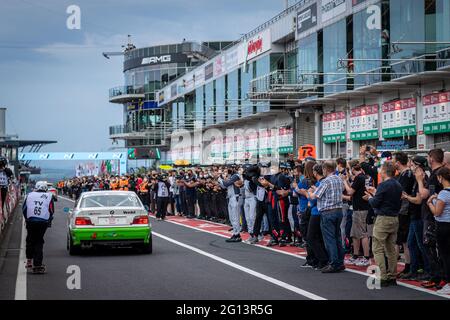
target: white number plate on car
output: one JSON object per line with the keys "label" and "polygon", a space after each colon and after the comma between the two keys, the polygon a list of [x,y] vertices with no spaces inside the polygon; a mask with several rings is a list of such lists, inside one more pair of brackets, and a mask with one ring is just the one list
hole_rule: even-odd
{"label": "white number plate on car", "polygon": [[106,218],[99,218],[99,225],[122,225],[127,224],[127,220],[126,217],[108,217]]}

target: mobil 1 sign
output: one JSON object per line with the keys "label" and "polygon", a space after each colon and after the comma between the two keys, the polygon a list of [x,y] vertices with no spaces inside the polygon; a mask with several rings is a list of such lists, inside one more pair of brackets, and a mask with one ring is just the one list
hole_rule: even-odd
{"label": "mobil 1 sign", "polygon": [[346,1],[347,0],[322,0],[321,2],[322,18],[322,22],[325,22],[341,14],[345,13],[347,8]]}
{"label": "mobil 1 sign", "polygon": [[297,13],[297,31],[299,34],[317,25],[317,5],[315,2],[314,4],[307,8]]}

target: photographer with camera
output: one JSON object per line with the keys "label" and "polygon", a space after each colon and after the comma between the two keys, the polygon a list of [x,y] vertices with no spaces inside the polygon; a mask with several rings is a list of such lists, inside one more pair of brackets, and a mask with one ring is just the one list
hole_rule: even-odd
{"label": "photographer with camera", "polygon": [[360,148],[359,157],[359,162],[361,167],[365,174],[369,176],[373,181],[374,187],[376,188],[377,187],[379,182],[378,179],[378,170],[376,166],[375,165],[377,158],[377,151],[375,147],[368,145],[364,145]]}

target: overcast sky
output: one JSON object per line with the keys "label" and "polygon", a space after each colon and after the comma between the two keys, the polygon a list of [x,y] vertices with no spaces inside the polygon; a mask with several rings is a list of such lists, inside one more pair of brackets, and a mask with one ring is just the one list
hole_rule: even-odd
{"label": "overcast sky", "polygon": [[[123,84],[122,57],[114,57],[107,61],[102,55],[102,51],[119,51],[127,39],[127,34],[131,34],[134,44],[138,47],[180,42],[183,38],[200,41],[215,40],[236,40],[240,34],[251,30],[283,10],[284,0],[87,0],[0,0],[0,107],[7,107],[7,133],[19,135],[21,139],[40,139],[57,140],[58,144],[47,147],[45,151],[106,151],[112,146],[107,127],[122,123],[122,107],[108,102],[108,89]],[[81,8],[81,30],[66,29],[67,7],[74,4]]]}

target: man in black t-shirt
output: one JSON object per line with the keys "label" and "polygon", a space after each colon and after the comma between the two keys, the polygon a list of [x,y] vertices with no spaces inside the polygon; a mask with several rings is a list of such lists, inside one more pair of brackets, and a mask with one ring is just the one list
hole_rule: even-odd
{"label": "man in black t-shirt", "polygon": [[[363,199],[366,191],[366,185],[370,185],[370,178],[363,171],[358,161],[353,161],[350,165],[353,178],[353,182],[350,184],[347,178],[342,175],[346,192],[347,194],[352,196],[352,202],[353,210],[351,234],[353,245],[353,255],[346,263],[361,266],[366,266],[370,265],[370,256],[369,237],[367,225],[367,217],[369,206],[367,200]],[[359,258],[361,244],[362,244],[364,257]]]}

